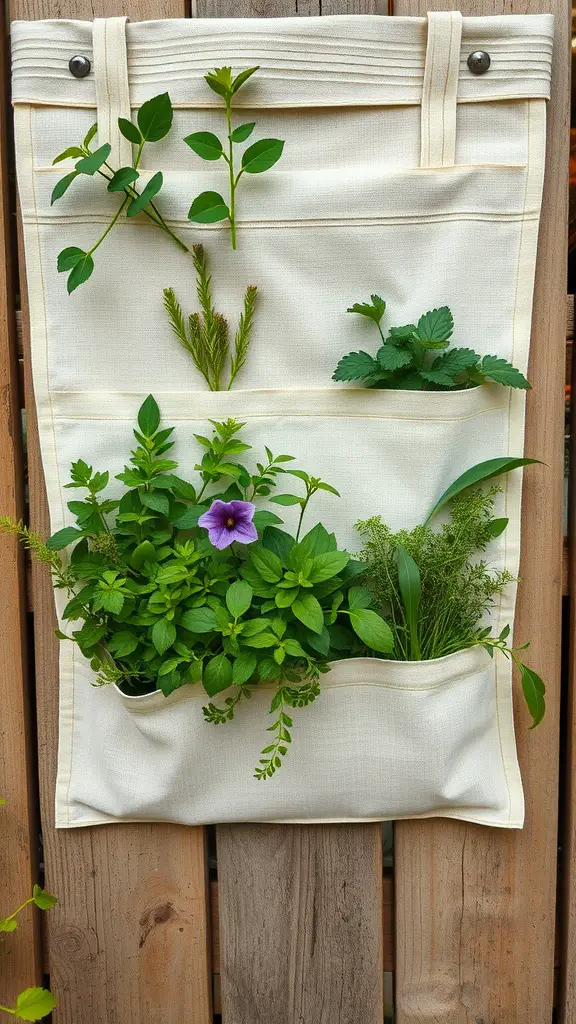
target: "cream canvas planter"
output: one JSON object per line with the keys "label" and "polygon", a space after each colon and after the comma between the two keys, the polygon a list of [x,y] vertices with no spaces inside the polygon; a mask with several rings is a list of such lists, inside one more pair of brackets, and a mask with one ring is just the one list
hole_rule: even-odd
{"label": "cream canvas planter", "polygon": [[[81,457],[114,475],[124,465],[138,406],[153,391],[166,425],[176,425],[178,471],[191,477],[198,453],[192,437],[213,419],[240,418],[249,444],[295,455],[300,465],[335,485],[343,497],[322,496],[313,511],[350,551],[359,551],[355,521],[379,513],[394,529],[414,527],[455,476],[482,459],[523,454],[525,395],[496,386],[455,393],[367,391],[335,385],[330,378],[340,357],[351,349],[375,349],[369,326],[344,310],[373,291],[385,296],[393,323],[409,322],[431,307],[449,304],[456,321],[455,343],[506,358],[526,374],[551,64],[552,18],[546,15],[464,19],[456,11],[416,19],[368,16],[235,21],[193,19],[131,24],[124,20],[23,22],[12,25],[18,182],[23,217],[31,323],[34,387],[53,532],[71,522],[66,485],[71,460]],[[201,716],[202,693],[191,687],[167,700],[154,695],[131,699],[89,686],[94,674],[71,644],[62,643],[57,823],[60,828],[116,820],[356,820],[437,814],[517,828],[524,816],[512,725],[512,683],[509,663],[476,650],[419,665],[360,658],[334,664],[317,703],[297,714],[294,748],[278,776],[261,784],[250,777],[266,722],[264,689],[226,726],[205,725]],[[231,393],[210,393],[169,330],[161,290],[172,285],[188,313],[196,308],[191,260],[142,219],[122,220],[106,241],[91,279],[69,298],[55,260],[62,247],[92,245],[117,202],[90,178],[80,178],[56,205],[49,205],[53,186],[69,165],[52,166],[53,157],[99,121],[98,143],[111,142],[117,167],[133,158],[116,125],[146,100],[168,89],[176,111],[170,136],[150,149],[144,173],[165,172],[160,204],[170,226],[189,243],[203,241],[209,258],[216,306],[235,319],[247,284],[257,283],[260,297],[249,360]],[[202,79],[207,70],[229,63],[237,70],[258,64],[262,70],[243,88],[236,116],[257,122],[259,135],[286,139],[283,158],[267,175],[253,175],[238,194],[238,252],[231,252],[227,225],[191,225],[186,216],[192,198],[205,189],[226,190],[220,171],[196,158],[181,139],[194,130],[222,131],[222,108]],[[490,547],[491,563],[518,574],[521,475],[507,477],[497,514],[509,516],[510,526]],[[511,586],[493,613],[495,632],[514,620],[515,586]],[[466,58],[478,48],[491,54],[489,72],[472,75]],[[92,71],[84,80],[72,77],[67,63],[77,53],[91,60]]]}

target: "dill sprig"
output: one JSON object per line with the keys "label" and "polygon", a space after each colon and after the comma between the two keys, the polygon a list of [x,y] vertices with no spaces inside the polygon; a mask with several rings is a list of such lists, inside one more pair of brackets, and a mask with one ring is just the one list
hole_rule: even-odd
{"label": "dill sprig", "polygon": [[[245,363],[248,352],[256,304],[257,288],[253,285],[248,286],[244,299],[243,310],[240,316],[234,340],[234,353],[230,354],[228,319],[214,309],[211,288],[211,277],[208,272],[206,256],[202,245],[194,245],[193,250],[193,259],[197,277],[197,295],[201,312],[191,313],[187,323],[181,306],[172,287],[164,290],[164,304],[173,331],[179,341],[191,354],[195,365],[212,391],[230,390],[233,382]],[[228,383],[223,386],[222,379],[228,361],[230,366]]]}
{"label": "dill sprig", "polygon": [[[500,488],[494,487],[484,491],[479,489],[464,491],[452,500],[449,521],[436,530],[427,525],[394,533],[378,516],[356,524],[365,545],[361,556],[367,565],[366,580],[393,631],[395,645],[393,657],[399,660],[416,660],[442,657],[477,643],[483,618],[493,606],[496,598],[514,578],[508,571],[493,569],[484,558],[478,558],[494,535],[493,528],[494,499]],[[414,641],[400,589],[396,551],[400,545],[417,564],[420,573],[421,591],[417,629],[418,651],[414,651]]]}

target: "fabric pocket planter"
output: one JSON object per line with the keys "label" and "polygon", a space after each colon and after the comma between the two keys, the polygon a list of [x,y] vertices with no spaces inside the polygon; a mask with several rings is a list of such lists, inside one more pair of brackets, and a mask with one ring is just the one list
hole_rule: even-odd
{"label": "fabric pocket planter", "polygon": [[[169,820],[192,824],[232,821],[330,821],[383,820],[402,817],[445,816],[492,825],[520,827],[523,815],[523,798],[515,752],[513,724],[509,703],[501,698],[500,660],[493,661],[482,648],[472,648],[431,662],[398,662],[367,658],[337,661],[322,679],[320,696],[310,707],[290,712],[294,722],[293,743],[280,773],[264,782],[253,779],[253,770],[266,737],[272,688],[256,687],[251,700],[238,706],[235,721],[218,727],[204,722],[201,707],[208,701],[200,686],[187,686],[167,698],[160,692],[138,697],[92,691],[93,714],[99,715],[102,700],[113,708],[108,729],[80,747],[70,795],[75,809],[67,825],[120,819]],[[96,758],[108,762],[107,779],[95,779],[92,766]]]}

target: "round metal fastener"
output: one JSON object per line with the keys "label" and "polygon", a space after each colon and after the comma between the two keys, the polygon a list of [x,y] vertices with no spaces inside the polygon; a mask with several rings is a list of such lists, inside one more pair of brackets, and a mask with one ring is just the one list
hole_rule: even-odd
{"label": "round metal fastener", "polygon": [[471,53],[470,54],[467,59],[467,64],[469,69],[473,74],[478,75],[486,73],[490,67],[491,61],[490,55],[486,51],[478,50]]}
{"label": "round metal fastener", "polygon": [[91,62],[85,55],[74,55],[69,62],[69,69],[72,75],[77,78],[84,78],[91,72]]}

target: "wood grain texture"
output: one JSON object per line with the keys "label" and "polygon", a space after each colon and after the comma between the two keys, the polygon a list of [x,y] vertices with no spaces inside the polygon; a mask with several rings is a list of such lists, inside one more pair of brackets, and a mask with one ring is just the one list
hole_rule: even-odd
{"label": "wood grain texture", "polygon": [[[549,109],[547,173],[540,235],[529,377],[535,386],[528,396],[526,452],[547,464],[532,468],[525,474],[521,578],[516,624],[518,642],[531,641],[530,662],[543,676],[548,686],[548,711],[544,723],[534,732],[528,732],[528,718],[515,680],[518,745],[527,804],[525,831],[507,832],[447,821],[407,822],[396,825],[397,974],[396,987],[397,1024],[546,1024],[552,1020],[557,815],[558,737],[560,671],[565,309],[569,93],[569,8],[565,0],[541,0],[481,3],[472,1],[461,4],[464,15],[553,12],[557,15],[552,100]],[[396,0],[394,14],[423,15],[427,8],[449,9],[451,4]],[[574,1007],[564,1024],[576,1020]]]}
{"label": "wood grain texture", "polygon": [[[10,913],[30,896],[37,874],[38,826],[36,808],[36,766],[31,731],[32,726],[27,659],[25,569],[23,554],[17,541],[4,535],[0,540],[0,554],[3,608],[0,639],[0,794],[8,803],[0,809],[0,917]],[[12,272],[11,215],[9,200],[7,142],[9,103],[5,23],[0,21],[0,514],[20,519],[24,512],[23,488],[24,468],[21,446],[21,423]],[[12,1004],[19,991],[39,982],[41,974],[39,941],[40,923],[35,912],[29,910],[22,917],[22,927],[0,942],[0,1002]]]}
{"label": "wood grain texture", "polygon": [[346,14],[366,14],[385,13],[381,10],[382,0],[240,0],[192,0],[192,15],[198,17],[226,17],[267,18],[301,16],[306,17]]}
{"label": "wood grain texture", "polygon": [[383,1024],[382,957],[382,863],[379,825],[359,826],[335,825],[319,826],[221,826],[217,829],[220,919],[220,962],[223,1021],[227,1024]]}
{"label": "wood grain texture", "polygon": [[[57,832],[52,827],[57,740],[58,647],[53,635],[54,607],[50,581],[36,566],[33,571],[39,758],[42,819],[48,886],[60,896],[59,904],[47,919],[47,946],[52,988],[59,1001],[58,1024],[182,1024],[210,1024],[211,1005],[206,863],[203,830],[169,825],[121,825]],[[34,409],[29,354],[29,336],[24,293],[24,347],[29,435],[30,515],[34,527],[46,534],[49,526]],[[185,15],[188,9],[180,0],[140,0],[118,3],[76,0],[74,14],[78,19],[124,12],[133,19]],[[11,0],[11,18],[70,16],[70,5],[47,0]]]}

